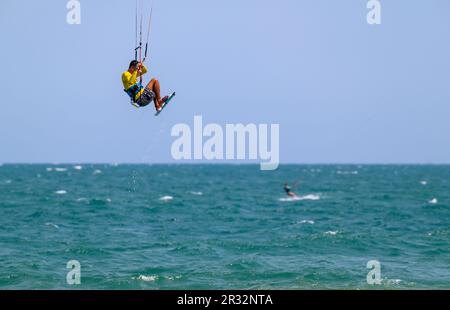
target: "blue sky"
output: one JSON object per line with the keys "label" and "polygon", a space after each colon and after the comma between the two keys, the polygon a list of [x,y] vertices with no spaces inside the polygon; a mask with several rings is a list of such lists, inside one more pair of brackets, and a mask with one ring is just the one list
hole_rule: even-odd
{"label": "blue sky", "polygon": [[151,38],[150,72],[160,80],[163,92],[178,91],[174,104],[156,119],[151,108],[138,110],[131,107],[122,87],[120,77],[132,58],[135,38],[134,22],[134,1],[116,0],[82,1],[82,25],[67,25],[65,0],[36,1],[2,0],[0,4],[0,61],[1,67],[0,162],[172,162],[170,148],[174,138],[169,135],[172,125],[182,122],[192,124],[194,115],[202,115],[204,123],[279,123],[281,136],[280,155],[283,163],[450,163],[450,2],[446,0],[410,0],[382,1],[382,25],[366,24],[366,0],[284,0],[276,1],[254,0],[155,0]]}

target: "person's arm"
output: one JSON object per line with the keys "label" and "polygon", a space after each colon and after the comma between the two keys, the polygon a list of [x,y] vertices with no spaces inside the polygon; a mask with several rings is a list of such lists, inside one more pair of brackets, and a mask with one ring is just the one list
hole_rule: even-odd
{"label": "person's arm", "polygon": [[135,84],[135,83],[137,80],[138,75],[138,71],[137,70],[133,72],[130,76],[130,82],[132,85]]}
{"label": "person's arm", "polygon": [[143,64],[141,64],[139,70],[140,73],[137,76],[139,77],[147,73],[148,71],[145,65]]}
{"label": "person's arm", "polygon": [[135,84],[137,80],[137,71],[136,71],[132,73],[126,72],[122,75],[122,79],[123,85],[125,90],[129,88]]}

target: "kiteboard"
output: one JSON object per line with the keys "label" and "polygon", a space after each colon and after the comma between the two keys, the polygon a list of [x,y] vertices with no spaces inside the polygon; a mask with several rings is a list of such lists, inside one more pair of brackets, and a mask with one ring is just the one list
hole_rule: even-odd
{"label": "kiteboard", "polygon": [[157,116],[163,111],[165,107],[173,98],[176,94],[174,91],[169,97],[163,104],[160,110],[156,112],[155,116]]}

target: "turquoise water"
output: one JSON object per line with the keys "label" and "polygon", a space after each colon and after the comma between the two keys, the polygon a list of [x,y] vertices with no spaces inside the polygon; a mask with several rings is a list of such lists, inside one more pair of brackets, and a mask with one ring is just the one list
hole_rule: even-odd
{"label": "turquoise water", "polygon": [[[273,172],[263,172],[255,165],[82,165],[4,165],[0,167],[0,289],[329,289],[387,289],[450,288],[450,166],[420,166],[286,165]],[[378,260],[381,264],[381,286],[370,286],[366,281],[368,260]],[[68,260],[78,260],[81,265],[81,285],[69,286],[66,282]],[[287,201],[282,186],[284,181],[294,182],[301,181],[295,191],[301,200]]]}

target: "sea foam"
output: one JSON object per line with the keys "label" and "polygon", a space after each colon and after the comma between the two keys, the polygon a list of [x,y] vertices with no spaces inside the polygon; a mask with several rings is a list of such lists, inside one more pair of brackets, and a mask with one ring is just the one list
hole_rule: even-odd
{"label": "sea foam", "polygon": [[59,229],[59,226],[53,223],[45,223],[46,226],[50,226],[54,228]]}
{"label": "sea foam", "polygon": [[279,201],[286,202],[300,201],[307,200],[313,200],[311,201],[319,200],[321,196],[313,194],[309,194],[304,196],[300,196],[290,197],[280,198]]}
{"label": "sea foam", "polygon": [[169,201],[173,200],[173,197],[171,196],[164,196],[158,199],[161,201]]}
{"label": "sea foam", "polygon": [[327,235],[331,235],[334,236],[338,234],[338,231],[328,231],[323,234]]}
{"label": "sea foam", "polygon": [[146,276],[148,275],[140,275],[135,279],[140,280],[147,282],[152,282],[158,280],[159,277],[154,275]]}
{"label": "sea foam", "polygon": [[311,224],[311,225],[315,223],[313,220],[303,220],[296,223],[299,224]]}
{"label": "sea foam", "polygon": [[335,173],[345,175],[357,175],[359,172],[355,170],[356,171],[343,171],[339,170]]}
{"label": "sea foam", "polygon": [[202,192],[198,192],[192,191],[190,192],[192,195],[201,196],[204,194]]}

